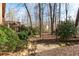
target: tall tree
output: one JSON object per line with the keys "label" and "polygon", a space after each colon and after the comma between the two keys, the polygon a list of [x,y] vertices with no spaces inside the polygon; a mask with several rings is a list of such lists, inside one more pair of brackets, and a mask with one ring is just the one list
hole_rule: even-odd
{"label": "tall tree", "polygon": [[59,3],[59,23],[60,23],[61,11],[61,3]]}
{"label": "tall tree", "polygon": [[54,19],[52,17],[52,6],[50,2],[49,4],[50,13],[51,25],[51,34],[53,34],[53,27]]}
{"label": "tall tree", "polygon": [[51,34],[53,34],[54,28],[54,24],[55,16],[56,4],[57,3],[54,3],[53,8],[53,18],[52,15],[52,6],[50,2],[49,4],[50,13],[51,25]]}
{"label": "tall tree", "polygon": [[26,4],[25,2],[24,5],[27,11],[29,18],[30,22],[30,26],[32,30],[32,21],[30,13]]}
{"label": "tall tree", "polygon": [[38,25],[38,18],[39,20],[38,11],[38,4],[36,4],[34,8],[34,12],[35,18],[34,16],[35,19],[35,23],[37,27]]}
{"label": "tall tree", "polygon": [[68,16],[67,18],[68,14],[68,4],[66,2],[65,6],[66,16],[66,22],[67,20]]}
{"label": "tall tree", "polygon": [[44,10],[44,6],[42,2],[41,7],[41,23],[42,27],[41,25],[41,30],[43,30],[43,18]]}
{"label": "tall tree", "polygon": [[30,23],[31,34],[32,36],[32,21],[30,13],[26,4],[25,2],[24,5],[27,11],[29,17]]}
{"label": "tall tree", "polygon": [[54,10],[55,8],[54,15],[55,15],[54,22],[55,22],[54,27],[56,30],[56,26],[57,16],[57,3],[55,3],[55,5]]}
{"label": "tall tree", "polygon": [[42,26],[41,21],[42,23],[41,18],[41,5],[42,4],[38,3],[39,11],[39,17],[40,29],[40,38],[41,36],[42,29],[41,26]]}
{"label": "tall tree", "polygon": [[76,16],[75,26],[77,27],[78,26],[79,18],[79,9],[78,7],[77,18]]}

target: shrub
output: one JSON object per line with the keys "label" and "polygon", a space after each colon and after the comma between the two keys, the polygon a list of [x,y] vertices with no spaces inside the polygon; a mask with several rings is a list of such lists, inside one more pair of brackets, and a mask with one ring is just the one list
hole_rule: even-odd
{"label": "shrub", "polygon": [[32,31],[33,35],[38,35],[40,32],[39,28],[37,27],[33,28],[32,27]]}
{"label": "shrub", "polygon": [[30,28],[32,27],[27,27],[23,25],[21,26],[21,30],[19,34],[20,39],[24,40],[23,39],[25,40],[26,37],[26,40],[29,36],[38,35],[39,33],[40,32],[38,27]]}
{"label": "shrub", "polygon": [[69,21],[65,22],[62,22],[62,23],[58,25],[56,32],[56,35],[59,36],[62,41],[67,41],[67,39],[68,39],[77,33],[77,30],[73,22]]}
{"label": "shrub", "polygon": [[31,31],[30,27],[25,27],[27,26],[22,25],[19,33],[18,34],[18,35],[21,40],[25,40],[29,38],[28,37],[31,35]]}
{"label": "shrub", "polygon": [[6,52],[11,51],[15,51],[17,47],[20,47],[21,41],[16,33],[16,32],[11,29],[4,26],[0,26],[0,51],[8,51]]}
{"label": "shrub", "polygon": [[22,24],[20,30],[23,31],[28,31],[29,29],[30,28],[23,25]]}
{"label": "shrub", "polygon": [[22,31],[18,33],[18,35],[21,40],[25,40],[28,39],[28,32],[26,31]]}

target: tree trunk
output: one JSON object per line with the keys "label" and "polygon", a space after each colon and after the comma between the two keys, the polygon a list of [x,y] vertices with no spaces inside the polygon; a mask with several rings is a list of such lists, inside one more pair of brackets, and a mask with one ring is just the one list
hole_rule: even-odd
{"label": "tree trunk", "polygon": [[24,2],[24,5],[27,11],[30,21],[30,26],[31,34],[32,36],[32,21],[31,16],[26,4]]}
{"label": "tree trunk", "polygon": [[61,13],[61,3],[59,3],[59,23],[60,25],[60,21]]}
{"label": "tree trunk", "polygon": [[68,7],[66,2],[65,6],[66,16],[66,20],[67,22],[68,11],[67,7]]}
{"label": "tree trunk", "polygon": [[35,5],[34,9],[35,13],[34,11],[35,19],[35,24],[37,28],[38,26],[38,10],[37,6],[39,5]]}
{"label": "tree trunk", "polygon": [[32,30],[32,23],[31,16],[26,4],[24,2],[24,5],[27,11],[30,21],[30,26]]}
{"label": "tree trunk", "polygon": [[57,11],[56,13],[57,9],[57,4],[55,4],[55,13],[54,11],[55,15],[55,20],[54,18],[55,25],[54,26],[55,30],[54,31],[56,30],[57,23],[56,25],[57,21],[56,23],[57,17]]}
{"label": "tree trunk", "polygon": [[41,30],[42,32],[41,25],[42,27],[41,22],[41,4],[40,3],[38,4],[39,8],[39,17],[40,29],[40,38],[41,36]]}
{"label": "tree trunk", "polygon": [[75,24],[76,28],[78,26],[79,18],[79,8],[78,10],[76,19]]}
{"label": "tree trunk", "polygon": [[55,8],[56,10],[55,6],[56,8],[56,3],[54,3],[53,10],[53,18],[52,15],[52,5],[49,3],[50,14],[51,24],[51,33],[52,35],[54,30],[54,26],[55,14]]}
{"label": "tree trunk", "polygon": [[51,25],[51,34],[53,34],[53,27],[54,19],[52,17],[52,7],[50,3],[49,4],[50,13]]}
{"label": "tree trunk", "polygon": [[41,23],[42,27],[41,28],[43,32],[43,13],[44,11],[43,4],[41,4]]}

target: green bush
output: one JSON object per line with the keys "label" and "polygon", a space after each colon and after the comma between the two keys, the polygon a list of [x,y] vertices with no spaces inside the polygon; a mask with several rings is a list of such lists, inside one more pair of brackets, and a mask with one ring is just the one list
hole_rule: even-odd
{"label": "green bush", "polygon": [[39,28],[37,27],[33,28],[32,27],[32,31],[33,35],[38,35],[40,32]]}
{"label": "green bush", "polygon": [[30,27],[25,27],[27,26],[22,25],[19,33],[18,34],[18,35],[21,40],[25,40],[29,38],[28,37],[31,35],[31,31]]}
{"label": "green bush", "polygon": [[28,39],[29,36],[38,35],[39,33],[40,32],[38,27],[30,28],[32,27],[27,27],[23,25],[21,26],[21,30],[19,34],[18,33],[19,38],[23,40]]}
{"label": "green bush", "polygon": [[18,35],[21,40],[25,40],[28,39],[28,32],[26,31],[22,31],[18,33]]}
{"label": "green bush", "polygon": [[21,25],[21,26],[20,30],[23,31],[28,31],[29,29],[29,27],[24,26],[26,25]]}
{"label": "green bush", "polygon": [[73,22],[69,21],[65,22],[61,22],[61,24],[59,24],[56,31],[56,35],[59,36],[62,41],[68,41],[66,40],[70,38],[77,33],[77,30]]}
{"label": "green bush", "polygon": [[0,51],[15,51],[18,46],[19,48],[21,45],[20,46],[21,42],[21,41],[16,33],[16,32],[11,29],[4,26],[0,26]]}

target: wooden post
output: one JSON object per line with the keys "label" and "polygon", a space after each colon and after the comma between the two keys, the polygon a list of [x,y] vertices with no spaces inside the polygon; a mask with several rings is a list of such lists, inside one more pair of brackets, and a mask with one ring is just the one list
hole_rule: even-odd
{"label": "wooden post", "polygon": [[4,23],[5,19],[5,13],[6,3],[2,3],[2,20]]}
{"label": "wooden post", "polygon": [[2,23],[2,4],[0,2],[0,26]]}
{"label": "wooden post", "polygon": [[4,19],[5,15],[5,9],[6,3],[0,3],[0,25],[2,25],[4,20],[6,19]]}

